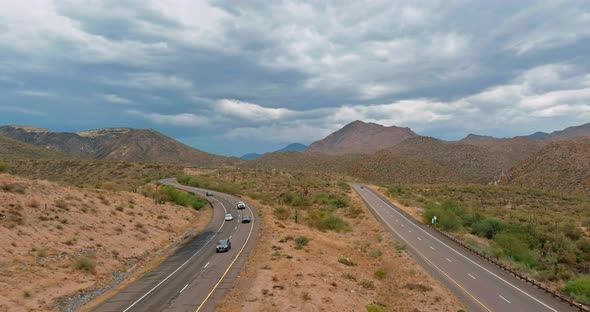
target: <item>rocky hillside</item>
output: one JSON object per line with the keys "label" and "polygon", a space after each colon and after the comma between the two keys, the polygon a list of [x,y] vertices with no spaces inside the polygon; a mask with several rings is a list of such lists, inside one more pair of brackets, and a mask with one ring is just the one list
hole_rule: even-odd
{"label": "rocky hillside", "polygon": [[409,138],[418,136],[411,129],[393,126],[387,127],[373,123],[367,123],[360,121],[356,121],[347,125],[323,139],[313,143],[307,148],[307,152],[333,155],[352,154],[371,154],[388,147],[394,146]]}
{"label": "rocky hillside", "polygon": [[58,132],[35,128],[19,126],[4,126],[0,128],[0,133],[13,139],[63,153],[81,157],[108,160],[118,160],[129,161],[179,163],[192,165],[209,166],[215,166],[234,163],[238,159],[232,159],[207,153],[190,147],[151,129],[109,128],[74,133]]}
{"label": "rocky hillside", "polygon": [[556,131],[546,136],[545,139],[551,141],[565,140],[573,138],[584,137],[590,137],[590,123],[585,124],[577,126],[569,127],[565,129],[560,131]]}
{"label": "rocky hillside", "polygon": [[43,148],[15,140],[2,135],[0,135],[0,159],[8,160],[9,159],[50,159],[65,158],[68,157],[51,149]]}
{"label": "rocky hillside", "polygon": [[246,168],[271,169],[298,170],[324,172],[329,171],[337,173],[344,173],[352,163],[363,158],[363,155],[329,155],[301,152],[275,152],[262,155],[261,157],[251,160],[240,165],[241,167]]}
{"label": "rocky hillside", "polygon": [[60,300],[94,287],[102,287],[115,278],[119,279],[145,264],[147,260],[195,227],[197,231],[203,230],[211,217],[211,210],[197,211],[191,208],[168,204],[155,205],[153,199],[135,193],[115,192],[67,187],[45,181],[31,180],[0,173],[0,264],[0,274],[2,278],[0,290],[0,311],[71,311],[59,305]]}
{"label": "rocky hillside", "polygon": [[590,137],[561,141],[552,143],[546,146],[536,153],[531,157],[517,166],[506,175],[502,181],[504,183],[553,191],[563,191],[567,192],[574,191],[584,192],[590,195]]}

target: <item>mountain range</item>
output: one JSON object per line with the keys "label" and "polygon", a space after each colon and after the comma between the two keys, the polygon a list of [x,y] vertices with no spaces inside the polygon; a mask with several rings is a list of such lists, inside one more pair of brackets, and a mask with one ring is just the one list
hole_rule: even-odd
{"label": "mountain range", "polygon": [[91,130],[73,133],[53,131],[25,126],[0,126],[0,158],[53,158],[76,157],[104,160],[116,160],[138,162],[157,162],[209,167],[232,166],[251,168],[261,168],[323,171],[343,174],[379,183],[492,183],[511,184],[548,190],[590,192],[590,123],[550,133],[539,132],[529,135],[510,138],[495,138],[490,136],[471,134],[458,141],[446,141],[418,135],[412,129],[393,126],[387,127],[373,123],[355,121],[307,147],[302,144],[295,143],[277,151],[260,155],[244,155],[242,159],[214,155],[189,147],[152,129],[111,128]]}
{"label": "mountain range", "polygon": [[1,126],[0,133],[6,137],[49,150],[78,157],[105,160],[116,160],[138,162],[180,163],[189,165],[208,166],[219,166],[236,163],[237,159],[233,159],[204,152],[183,144],[152,129],[110,128],[92,130],[74,133],[68,132],[58,132],[25,126]]}

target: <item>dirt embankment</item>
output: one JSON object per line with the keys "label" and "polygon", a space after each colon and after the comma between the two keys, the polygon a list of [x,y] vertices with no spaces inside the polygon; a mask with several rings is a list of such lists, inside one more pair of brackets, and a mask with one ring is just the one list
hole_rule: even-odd
{"label": "dirt embankment", "polygon": [[[241,275],[223,303],[218,307],[218,311],[363,311],[371,304],[378,304],[383,309],[373,311],[457,311],[463,307],[452,294],[420,267],[405,249],[373,218],[356,193],[350,193],[352,207],[342,214],[352,230],[343,232],[321,231],[311,228],[302,222],[296,224],[293,219],[279,220],[273,213],[272,207],[257,203],[264,223],[255,249],[248,259]],[[297,237],[305,237],[309,240],[307,245],[297,248]]]}
{"label": "dirt embankment", "polygon": [[205,227],[211,216],[210,209],[199,211],[170,204],[155,205],[153,200],[137,194],[65,187],[45,181],[29,180],[0,173],[0,282],[0,311],[43,311],[53,307],[60,298],[68,297],[82,290],[107,284],[117,275],[112,272],[126,272],[139,265],[192,228],[199,230]]}

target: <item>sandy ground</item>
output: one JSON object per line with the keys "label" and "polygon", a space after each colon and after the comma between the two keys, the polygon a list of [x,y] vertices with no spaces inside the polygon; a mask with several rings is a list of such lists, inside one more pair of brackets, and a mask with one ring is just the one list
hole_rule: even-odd
{"label": "sandy ground", "polygon": [[[272,214],[272,208],[258,203],[262,216],[264,226],[259,234],[256,247],[248,259],[241,275],[223,303],[218,307],[219,311],[365,311],[368,304],[379,303],[385,311],[456,311],[462,308],[460,302],[446,289],[419,266],[406,250],[400,247],[396,240],[373,218],[356,193],[351,193],[352,206],[363,209],[361,215],[353,219],[346,219],[351,225],[351,231],[340,233],[319,231],[304,224],[295,224],[293,220],[280,221]],[[302,249],[295,249],[295,242],[284,238],[289,236],[296,237],[304,235],[310,239],[308,245]],[[349,258],[355,265],[349,266],[339,262],[339,258]],[[381,279],[374,274],[378,270],[383,270],[386,274]]]}
{"label": "sandy ground", "polygon": [[[155,205],[152,200],[138,194],[123,192],[114,192],[66,187],[45,181],[33,181],[0,173],[0,296],[0,311],[43,311],[54,305],[58,299],[72,295],[81,290],[110,282],[109,273],[116,271],[123,272],[131,269],[175,240],[192,228],[203,229],[209,221],[211,216],[210,208],[200,212],[188,208],[169,204]],[[96,264],[87,266],[87,270],[76,268],[81,256]]]}

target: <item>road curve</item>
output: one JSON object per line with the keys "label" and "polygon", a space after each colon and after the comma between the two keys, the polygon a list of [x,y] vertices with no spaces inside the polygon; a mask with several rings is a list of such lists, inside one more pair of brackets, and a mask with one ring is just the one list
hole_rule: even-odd
{"label": "road curve", "polygon": [[[237,202],[241,200],[237,197],[219,192],[214,192],[214,196],[207,197],[213,206],[213,215],[212,220],[206,229],[196,237],[192,239],[165,260],[157,267],[99,305],[93,310],[98,312],[117,311],[185,311],[196,312],[214,311],[217,305],[238,276],[247,256],[254,246],[259,226],[258,214],[255,207],[248,204],[246,210],[237,210]],[[204,195],[206,190],[177,184],[175,179],[162,179],[160,183]],[[215,246],[219,239],[230,238],[232,247],[227,253],[215,253]],[[241,223],[242,214],[249,214],[252,218],[252,223]],[[224,221],[225,213],[232,213],[234,221]]]}
{"label": "road curve", "polygon": [[367,187],[363,187],[359,184],[350,184],[363,199],[374,215],[396,238],[406,244],[409,250],[422,265],[444,284],[449,287],[466,306],[469,311],[533,311],[537,312],[576,311],[573,307],[518,279],[483,259],[472,254],[459,245],[415,220],[382,196]]}

